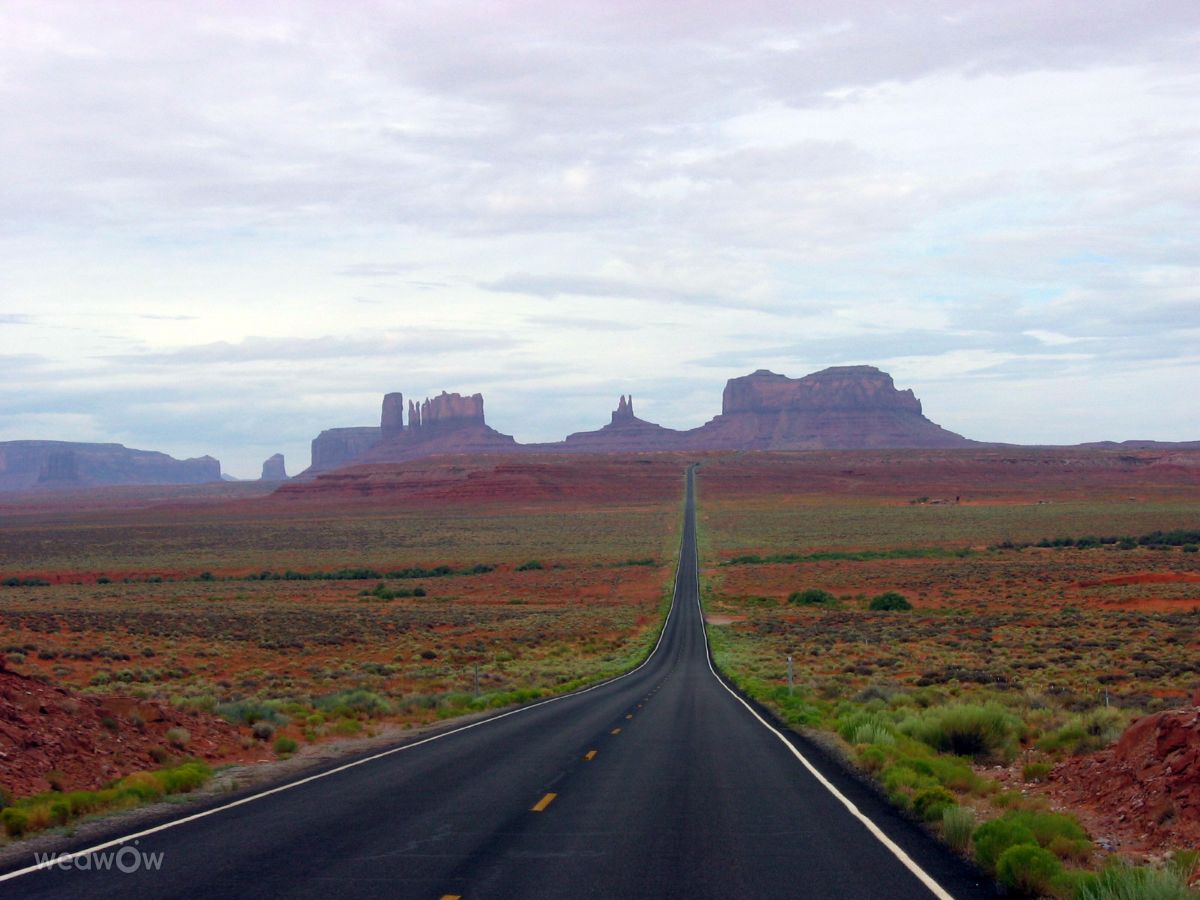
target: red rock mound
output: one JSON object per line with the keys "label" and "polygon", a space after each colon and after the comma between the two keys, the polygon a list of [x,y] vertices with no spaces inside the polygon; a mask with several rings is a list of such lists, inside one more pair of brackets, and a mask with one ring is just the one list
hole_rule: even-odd
{"label": "red rock mound", "polygon": [[[172,756],[184,755],[213,760],[239,753],[241,744],[237,728],[211,715],[181,711],[164,702],[121,697],[102,698],[79,695],[0,668],[0,786],[16,797],[38,793],[57,787],[64,790],[95,789],[132,772],[162,767],[151,751],[163,751]],[[185,749],[173,747],[165,732],[175,727],[187,731]],[[56,772],[53,786],[47,776]]]}
{"label": "red rock mound", "polygon": [[1200,705],[1146,716],[1134,722],[1112,748],[1068,761],[1057,767],[1051,775],[1051,792],[1061,800],[1097,812],[1105,824],[1135,842],[1146,846],[1163,843],[1186,847],[1200,847]]}

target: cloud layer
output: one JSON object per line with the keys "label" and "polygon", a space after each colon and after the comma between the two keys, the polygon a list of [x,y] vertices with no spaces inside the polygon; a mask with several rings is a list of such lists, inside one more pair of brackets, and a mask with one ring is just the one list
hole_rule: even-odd
{"label": "cloud layer", "polygon": [[483,390],[493,424],[523,440],[545,440],[603,423],[615,394],[634,391],[643,416],[688,428],[716,413],[724,379],[765,365],[795,376],[831,364],[874,362],[917,391],[934,420],[977,439],[1068,442],[1104,438],[1200,439],[1188,398],[1200,385],[1200,180],[1200,8],[1191,0],[1158,3],[1012,0],[897,5],[879,2],[633,4],[619,2],[110,5],[35,1],[0,8],[0,266],[0,438],[108,439],[190,456],[210,452],[242,476],[277,449],[302,469],[309,439],[324,426],[372,423],[383,391]]}

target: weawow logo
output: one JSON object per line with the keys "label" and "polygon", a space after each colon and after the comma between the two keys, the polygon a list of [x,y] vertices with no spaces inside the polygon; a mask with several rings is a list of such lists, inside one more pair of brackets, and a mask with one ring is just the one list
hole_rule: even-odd
{"label": "weawow logo", "polygon": [[117,849],[108,851],[95,851],[77,854],[61,853],[43,853],[35,854],[35,860],[38,867],[48,871],[54,868],[64,871],[85,871],[104,872],[113,871],[125,874],[131,874],[141,871],[157,871],[162,867],[164,852],[151,853],[141,850],[135,840],[132,844],[126,844]]}

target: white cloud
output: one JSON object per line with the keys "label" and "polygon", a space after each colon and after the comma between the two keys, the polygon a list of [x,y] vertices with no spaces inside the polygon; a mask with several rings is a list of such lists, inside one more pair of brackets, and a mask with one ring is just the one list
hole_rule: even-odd
{"label": "white cloud", "polygon": [[[211,452],[252,475],[262,448],[277,439],[295,469],[319,426],[373,421],[382,391],[486,390],[489,411],[524,439],[548,439],[604,421],[594,398],[631,390],[668,425],[693,427],[717,409],[723,379],[766,364],[797,376],[812,366],[873,361],[965,421],[972,436],[1046,440],[1050,432],[1126,437],[1126,421],[1163,437],[1194,438],[1189,420],[1162,397],[1110,392],[1103,409],[1038,404],[1067,382],[1195,378],[1193,349],[1200,326],[1200,190],[1193,173],[1200,150],[1200,7],[1190,0],[1164,0],[1151,16],[1134,0],[942,0],[908,7],[874,0],[731,4],[702,0],[688,9],[603,2],[402,5],[240,4],[213,12],[140,0],[115,15],[99,4],[13,2],[0,8],[0,268],[0,377],[5,434],[66,439],[110,436]],[[160,397],[143,437],[129,411],[142,391]],[[530,415],[538,387],[575,398]],[[220,416],[260,428],[219,428]],[[981,401],[955,406],[955,390]],[[988,423],[989,402],[1006,433]]]}

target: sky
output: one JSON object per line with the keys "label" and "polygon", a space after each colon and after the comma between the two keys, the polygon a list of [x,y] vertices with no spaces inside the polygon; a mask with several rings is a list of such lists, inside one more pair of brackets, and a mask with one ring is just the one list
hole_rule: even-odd
{"label": "sky", "polygon": [[1027,443],[1200,439],[1200,7],[1194,0],[961,0],[957,2],[558,0],[539,2],[174,3],[6,0],[0,11],[0,440],[113,441],[183,457],[213,454],[233,476],[256,477],[266,456],[283,451],[292,474],[308,465],[310,440],[327,427],[377,424],[382,394],[484,393],[488,424],[527,443],[604,425],[619,395],[633,393],[639,416],[675,428],[694,428],[718,413],[724,381],[763,367],[795,377],[833,365],[876,364],[918,395],[930,419],[969,438]]}

